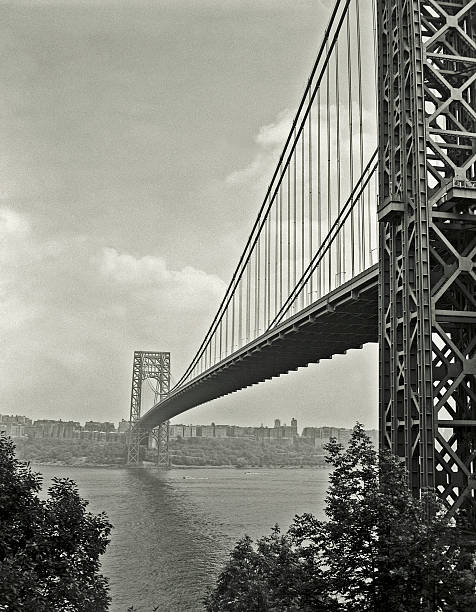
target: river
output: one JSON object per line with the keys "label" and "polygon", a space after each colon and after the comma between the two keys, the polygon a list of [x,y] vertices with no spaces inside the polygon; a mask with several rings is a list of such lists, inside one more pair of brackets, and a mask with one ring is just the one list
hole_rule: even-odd
{"label": "river", "polygon": [[152,469],[115,469],[47,466],[33,466],[44,475],[44,485],[48,486],[53,476],[68,477],[76,481],[81,495],[90,501],[89,509],[94,512],[105,511],[114,526],[110,545],[103,559],[103,573],[109,578],[112,598],[111,612],[126,611],[131,604],[140,612],[151,612],[154,607],[161,612],[182,612],[203,610],[201,600],[237,539],[246,533],[254,538],[268,533],[275,523],[286,529],[295,514],[311,512],[321,517],[329,471],[321,469],[271,469],[245,470],[221,468],[173,469],[162,473]]}

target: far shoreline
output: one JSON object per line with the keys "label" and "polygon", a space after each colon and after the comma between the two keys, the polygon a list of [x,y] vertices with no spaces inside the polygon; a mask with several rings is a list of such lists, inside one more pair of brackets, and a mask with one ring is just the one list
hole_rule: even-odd
{"label": "far shoreline", "polygon": [[[291,466],[277,465],[253,466],[237,466],[226,464],[222,465],[171,465],[163,471],[175,469],[180,470],[215,469],[229,469],[247,471],[253,470],[276,469],[291,470],[327,469],[327,465],[318,465],[314,466],[308,465]],[[33,467],[54,467],[65,468],[108,469],[157,469],[157,465],[151,462],[147,462],[141,465],[113,464],[80,464],[76,463],[72,464],[61,462],[37,462],[21,459],[24,463],[28,463]]]}

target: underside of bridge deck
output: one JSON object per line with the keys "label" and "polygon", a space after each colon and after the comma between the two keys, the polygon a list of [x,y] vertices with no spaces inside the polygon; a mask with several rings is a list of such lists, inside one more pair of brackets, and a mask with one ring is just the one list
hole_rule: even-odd
{"label": "underside of bridge deck", "polygon": [[188,383],[172,391],[167,398],[150,409],[141,419],[141,427],[149,429],[196,406],[274,377],[345,352],[350,349],[361,348],[363,344],[378,341],[378,266],[373,266],[347,283],[316,301],[310,306],[235,352]]}

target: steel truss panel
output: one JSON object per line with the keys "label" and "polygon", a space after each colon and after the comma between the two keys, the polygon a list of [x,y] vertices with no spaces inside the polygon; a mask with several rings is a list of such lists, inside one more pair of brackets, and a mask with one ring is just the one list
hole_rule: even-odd
{"label": "steel truss panel", "polygon": [[380,417],[381,445],[405,459],[413,492],[417,495],[427,488],[436,489],[447,506],[449,515],[475,523],[476,397],[476,106],[476,0],[377,0],[379,54],[379,184],[380,254],[379,271]]}
{"label": "steel truss panel", "polygon": [[[140,423],[141,411],[141,402],[142,384],[144,380],[149,379],[155,380],[157,384],[155,392],[155,402],[165,399],[170,389],[170,353],[164,352],[135,351],[133,360],[132,383],[130,413],[130,427],[128,435],[128,464],[137,464],[141,463],[140,450],[141,443],[149,436],[150,431],[142,427]],[[169,467],[169,451],[168,447],[169,435],[169,421],[160,424],[159,430],[154,430],[153,434],[157,441],[158,463],[159,467]]]}

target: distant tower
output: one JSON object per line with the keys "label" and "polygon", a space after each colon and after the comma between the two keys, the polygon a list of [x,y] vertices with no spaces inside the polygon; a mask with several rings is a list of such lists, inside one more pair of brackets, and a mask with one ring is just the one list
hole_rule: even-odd
{"label": "distant tower", "polygon": [[[164,352],[134,351],[130,415],[130,425],[127,444],[128,448],[128,464],[137,464],[141,463],[140,454],[141,442],[148,437],[149,433],[140,427],[142,387],[143,380],[152,379],[156,381],[155,402],[165,398],[169,391],[170,385],[170,353]],[[168,467],[169,459],[168,452],[169,430],[169,421],[167,421],[151,432],[157,440],[158,452],[158,467]]]}
{"label": "distant tower", "polygon": [[275,419],[274,423],[274,427],[277,428],[279,428],[281,425],[280,419]]}
{"label": "distant tower", "polygon": [[291,427],[294,438],[295,437],[297,436],[297,420],[294,418],[292,418],[291,421]]}

